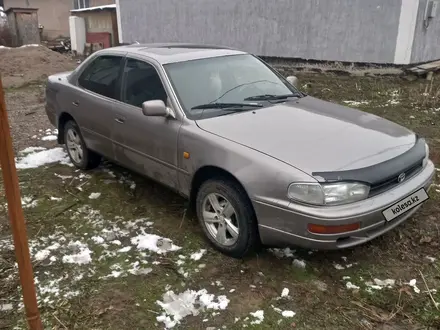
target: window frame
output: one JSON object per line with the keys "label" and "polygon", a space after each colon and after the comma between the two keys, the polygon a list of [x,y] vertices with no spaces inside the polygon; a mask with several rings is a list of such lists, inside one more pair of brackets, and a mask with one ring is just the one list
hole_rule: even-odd
{"label": "window frame", "polygon": [[75,9],[79,9],[90,8],[90,0],[75,0],[73,1],[74,3],[73,8]]}
{"label": "window frame", "polygon": [[[156,65],[151,61],[143,57],[132,56],[129,54],[125,56],[121,80],[120,85],[120,97],[119,101],[125,105],[140,110],[143,108],[135,106],[124,101],[125,95],[124,97],[126,87],[127,73],[125,69],[127,66],[129,59],[139,61],[145,63],[149,65],[154,69],[160,80],[163,88],[167,96],[167,101],[165,104],[168,108],[172,102],[169,91],[164,80],[164,78],[160,73]],[[174,112],[177,111],[172,107]]]}
{"label": "window frame", "polygon": [[[125,55],[119,54],[111,54],[103,53],[105,54],[100,54],[90,59],[90,61],[86,62],[84,66],[81,70],[77,75],[76,80],[76,86],[83,90],[98,96],[104,98],[115,101],[121,101],[122,91],[122,74],[123,76],[126,61],[125,59]],[[105,57],[120,57],[120,66],[117,80],[115,86],[114,94],[115,98],[113,98],[103,95],[92,90],[88,89],[80,84],[80,80],[83,74],[85,74],[88,69],[99,59]]]}

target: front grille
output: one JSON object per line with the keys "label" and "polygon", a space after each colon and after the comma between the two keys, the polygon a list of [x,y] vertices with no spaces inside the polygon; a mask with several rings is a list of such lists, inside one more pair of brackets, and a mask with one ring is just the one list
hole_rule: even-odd
{"label": "front grille", "polygon": [[[381,181],[372,185],[371,184],[370,190],[369,197],[371,197],[379,194],[393,188],[394,187],[400,184],[398,181],[398,176],[403,172],[401,172],[387,179]],[[405,173],[405,179],[403,182],[407,181],[407,180],[415,175],[419,172],[421,171],[423,165],[423,161],[421,161],[405,170],[403,173]]]}

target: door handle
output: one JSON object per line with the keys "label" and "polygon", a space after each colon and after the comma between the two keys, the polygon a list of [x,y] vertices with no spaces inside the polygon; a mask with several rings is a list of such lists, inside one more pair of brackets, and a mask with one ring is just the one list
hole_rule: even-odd
{"label": "door handle", "polygon": [[115,121],[120,124],[124,124],[125,120],[126,119],[119,118],[115,118]]}
{"label": "door handle", "polygon": [[73,101],[72,104],[73,106],[78,107],[79,106],[79,102],[77,101]]}

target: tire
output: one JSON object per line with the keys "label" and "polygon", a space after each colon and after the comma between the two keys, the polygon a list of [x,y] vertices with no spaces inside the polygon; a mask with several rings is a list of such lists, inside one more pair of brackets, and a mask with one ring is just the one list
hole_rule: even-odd
{"label": "tire", "polygon": [[[87,148],[79,128],[75,121],[71,120],[66,123],[64,127],[64,139],[66,146],[67,152],[72,163],[78,168],[83,170],[87,170],[95,168],[100,164],[101,158],[98,154],[88,149]],[[82,150],[80,157],[74,150],[74,143],[76,146],[76,150]]]}
{"label": "tire", "polygon": [[[209,180],[203,183],[198,191],[196,201],[196,207],[197,217],[206,237],[213,247],[224,254],[234,258],[242,258],[255,252],[260,246],[260,241],[256,217],[251,203],[246,193],[239,184],[229,179],[218,178]],[[217,206],[221,211],[215,214],[213,206],[213,195],[219,203]],[[232,212],[230,207],[225,207],[228,202],[233,209],[233,216],[228,216]],[[226,237],[219,233],[219,229],[226,232]],[[207,219],[214,222],[215,223],[207,223]],[[237,231],[233,230],[234,226]]]}

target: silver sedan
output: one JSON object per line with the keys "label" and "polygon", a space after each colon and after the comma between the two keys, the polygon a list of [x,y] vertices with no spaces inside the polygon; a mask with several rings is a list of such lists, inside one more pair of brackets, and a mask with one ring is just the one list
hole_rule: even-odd
{"label": "silver sedan", "polygon": [[361,244],[390,230],[409,218],[428,198],[427,193],[434,176],[434,165],[429,159],[429,149],[424,139],[403,127],[377,116],[317,99],[297,90],[295,77],[285,78],[258,57],[237,50],[213,46],[186,44],[138,44],[107,49],[94,53],[74,71],[48,77],[46,111],[50,120],[59,130],[58,142],[66,145],[71,161],[80,169],[91,169],[104,157],[163,184],[189,199],[195,210],[206,237],[213,246],[225,254],[239,258],[253,251],[262,244],[274,246],[299,246],[316,249],[339,249]]}

